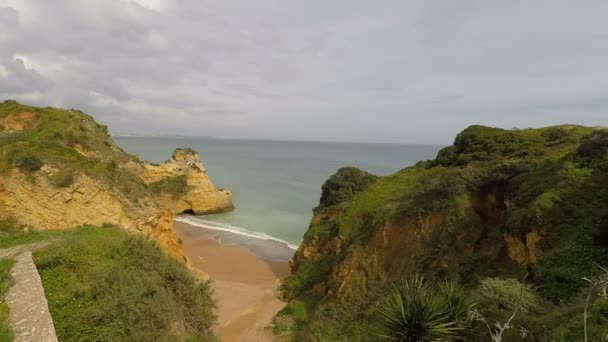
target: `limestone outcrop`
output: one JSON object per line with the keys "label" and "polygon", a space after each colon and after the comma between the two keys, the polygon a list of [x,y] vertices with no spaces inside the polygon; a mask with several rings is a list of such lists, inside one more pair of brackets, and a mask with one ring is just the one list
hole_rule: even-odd
{"label": "limestone outcrop", "polygon": [[219,189],[214,186],[199,158],[198,154],[194,151],[190,149],[176,149],[170,159],[166,162],[160,165],[145,164],[142,174],[142,180],[147,184],[158,182],[171,177],[182,176],[186,177],[186,188],[184,193],[180,197],[165,200],[169,205],[172,211],[177,214],[186,213],[193,213],[199,215],[223,212],[233,210],[232,197],[231,191],[227,189]]}
{"label": "limestone outcrop", "polygon": [[0,102],[0,220],[15,220],[18,226],[34,229],[61,229],[84,225],[96,225],[111,224],[146,236],[157,241],[162,249],[179,260],[183,258],[180,245],[172,228],[174,215],[185,213],[208,214],[233,209],[230,190],[215,188],[200,161],[197,153],[190,149],[177,149],[171,158],[163,165],[153,165],[125,152],[112,141],[105,126],[99,124],[91,117],[79,111],[25,106],[13,101]]}

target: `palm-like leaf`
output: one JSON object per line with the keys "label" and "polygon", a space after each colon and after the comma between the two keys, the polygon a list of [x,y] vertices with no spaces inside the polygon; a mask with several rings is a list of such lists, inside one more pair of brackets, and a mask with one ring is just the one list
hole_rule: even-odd
{"label": "palm-like leaf", "polygon": [[470,307],[464,290],[452,282],[442,282],[435,288],[422,276],[417,275],[391,287],[389,295],[382,301],[379,312],[384,321],[387,333],[383,335],[387,340],[404,342],[433,341],[460,341],[473,339],[473,325],[468,321],[467,313]]}

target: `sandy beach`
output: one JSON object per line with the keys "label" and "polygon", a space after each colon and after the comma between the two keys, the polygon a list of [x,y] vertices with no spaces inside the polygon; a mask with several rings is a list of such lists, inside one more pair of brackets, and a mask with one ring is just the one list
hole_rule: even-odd
{"label": "sandy beach", "polygon": [[278,281],[289,274],[289,268],[286,261],[275,261],[265,260],[255,255],[253,251],[243,246],[237,245],[224,245],[216,242],[218,232],[176,221],[174,227],[177,235],[182,241],[184,254],[191,260],[192,266],[208,274],[213,281],[214,294],[218,307],[218,321],[217,334],[222,342],[242,341],[253,342],[272,341],[272,332],[267,327],[276,313],[286,304],[275,298],[274,294]]}

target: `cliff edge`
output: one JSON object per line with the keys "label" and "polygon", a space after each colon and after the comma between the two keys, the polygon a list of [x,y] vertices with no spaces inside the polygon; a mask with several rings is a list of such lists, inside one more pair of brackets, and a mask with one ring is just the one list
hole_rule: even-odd
{"label": "cliff edge", "polygon": [[99,124],[91,117],[80,111],[47,107],[43,108],[28,106],[9,100],[0,104],[0,220],[15,220],[18,225],[32,229],[59,229],[85,225],[113,224],[156,240],[164,251],[179,259],[184,258],[172,227],[174,216],[183,213],[207,214],[233,209],[230,190],[215,188],[195,151],[188,149],[177,149],[168,161],[160,165],[153,165],[125,152],[113,142],[105,126]]}
{"label": "cliff edge", "polygon": [[[588,280],[600,276],[608,263],[608,129],[566,125],[540,129],[508,130],[472,125],[457,136],[453,145],[442,149],[434,160],[424,161],[386,177],[376,177],[355,168],[341,169],[323,184],[321,200],[313,215],[309,228],[291,262],[292,274],[282,285],[282,293],[291,303],[277,318],[275,331],[288,331],[294,339],[305,341],[343,340],[356,341],[375,341],[383,334],[378,309],[393,283],[413,275],[423,275],[434,282],[452,278],[474,294],[480,291],[480,283],[494,277],[513,279],[533,288],[540,304],[530,313],[519,313],[512,325],[525,328],[530,341],[549,337],[553,341],[581,340],[582,305],[578,299],[587,294]],[[593,308],[597,311],[590,329],[605,332],[608,327],[608,303],[598,299]],[[501,307],[479,307],[481,313],[500,323],[512,314]],[[521,340],[517,334],[504,340]]]}

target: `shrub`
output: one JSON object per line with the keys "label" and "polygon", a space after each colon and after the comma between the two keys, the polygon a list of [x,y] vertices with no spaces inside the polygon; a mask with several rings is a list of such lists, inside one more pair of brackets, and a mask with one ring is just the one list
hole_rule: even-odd
{"label": "shrub", "polygon": [[494,278],[486,278],[481,281],[479,290],[480,302],[481,305],[490,305],[511,311],[525,312],[534,311],[539,304],[539,298],[530,285],[524,284],[513,278],[506,279]]}
{"label": "shrub", "polygon": [[41,169],[43,165],[43,162],[38,158],[34,156],[25,156],[27,157],[23,157],[18,163],[17,166],[23,170],[26,171],[31,172],[35,172]]}
{"label": "shrub", "polygon": [[34,258],[41,277],[59,340],[75,341],[216,341],[212,329],[215,319],[213,312],[214,304],[211,298],[211,289],[208,282],[196,280],[184,265],[164,254],[153,242],[111,226],[99,227],[88,226],[69,232],[62,241],[34,253]]}
{"label": "shrub", "polygon": [[173,159],[177,158],[178,155],[183,154],[189,154],[196,155],[197,153],[194,149],[190,148],[176,148],[172,154],[171,158]]}
{"label": "shrub", "polygon": [[458,157],[455,146],[449,146],[444,148],[439,151],[435,160],[436,165],[447,166],[451,166],[456,161]]}
{"label": "shrub", "polygon": [[185,193],[187,189],[187,175],[181,175],[179,176],[168,177],[155,182],[149,184],[149,188],[154,192],[158,194],[162,193],[166,193],[170,194],[175,198],[179,197]]}
{"label": "shrub", "polygon": [[308,289],[323,277],[329,269],[333,260],[328,258],[317,262],[313,262],[308,260],[305,260],[299,263],[297,271],[292,274],[285,279],[281,286],[282,295],[286,298],[293,298],[301,294]]}
{"label": "shrub", "polygon": [[66,168],[64,169],[59,171],[54,174],[50,177],[50,179],[53,184],[58,187],[68,187],[72,185],[74,181],[75,171],[71,168]]}
{"label": "shrub", "polygon": [[[23,133],[25,132],[3,132],[5,133],[0,133],[0,145],[6,145],[14,143],[19,141],[23,139],[25,134]],[[1,131],[1,126],[0,129]]]}
{"label": "shrub", "polygon": [[608,158],[608,129],[600,129],[602,130],[597,130],[586,136],[582,140],[582,141],[577,150],[577,155],[585,159],[604,159]]}
{"label": "shrub", "polygon": [[359,192],[367,188],[372,183],[378,179],[378,177],[354,167],[346,167],[340,169],[325,182],[322,187],[322,193],[319,207],[325,207],[338,204],[349,201],[355,193]]}
{"label": "shrub", "polygon": [[11,278],[10,272],[15,262],[13,259],[2,259],[0,262],[0,341],[13,341],[13,334],[9,327],[9,308],[5,300],[5,296],[10,284]]}
{"label": "shrub", "polygon": [[392,341],[466,341],[479,336],[479,330],[469,318],[468,311],[472,304],[463,288],[452,282],[444,282],[434,285],[421,276],[415,276],[403,281],[391,289],[389,294],[381,303],[379,307],[379,313],[385,323],[386,328],[385,339]]}

